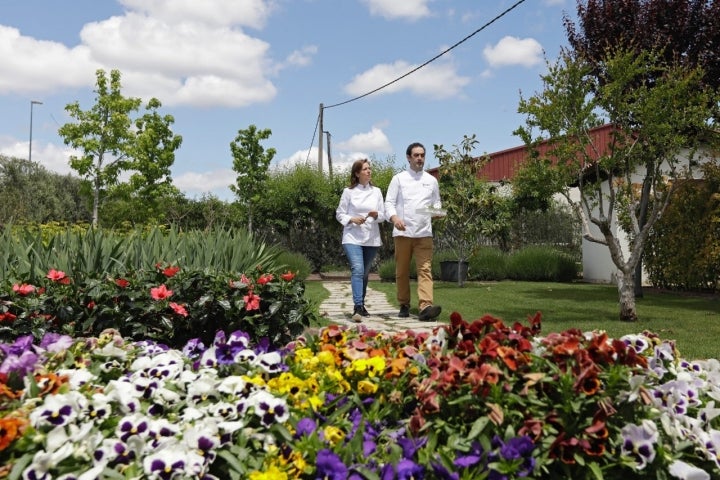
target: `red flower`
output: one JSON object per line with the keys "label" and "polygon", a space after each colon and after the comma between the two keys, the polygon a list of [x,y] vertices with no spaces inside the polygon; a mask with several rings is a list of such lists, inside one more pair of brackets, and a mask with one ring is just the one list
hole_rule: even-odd
{"label": "red flower", "polygon": [[257,283],[261,285],[264,285],[268,283],[274,279],[272,278],[274,278],[272,274],[263,274],[257,279]]}
{"label": "red flower", "polygon": [[150,293],[151,297],[155,300],[162,300],[168,298],[173,294],[173,290],[168,290],[164,283],[158,287],[151,288]]}
{"label": "red flower", "polygon": [[130,282],[127,280],[123,278],[119,278],[115,280],[115,284],[119,287],[124,289],[125,288],[129,286]]}
{"label": "red flower", "polygon": [[260,297],[250,292],[249,294],[244,296],[243,299],[245,303],[245,308],[247,311],[258,310],[260,309]]}
{"label": "red flower", "polygon": [[4,313],[0,313],[0,322],[6,321],[9,322],[15,321],[14,320],[18,317],[10,312],[6,312]]}
{"label": "red flower", "polygon": [[287,281],[291,281],[294,279],[295,275],[296,274],[291,271],[289,271],[281,275],[282,280]]}
{"label": "red flower", "polygon": [[96,304],[95,302],[91,300],[92,301],[88,302],[87,307],[88,310],[93,310],[95,308]]}
{"label": "red flower", "polygon": [[181,268],[176,266],[172,266],[164,269],[163,272],[164,275],[169,278],[175,276],[180,269]]}
{"label": "red flower", "polygon": [[69,284],[69,277],[66,276],[65,272],[56,270],[51,268],[45,277],[55,282],[60,282],[64,284]]}
{"label": "red flower", "polygon": [[185,317],[188,316],[188,313],[184,306],[176,303],[174,302],[170,302],[169,305],[172,310],[177,314]]}
{"label": "red flower", "polygon": [[24,284],[14,284],[12,288],[14,292],[21,296],[26,296],[32,293],[36,290],[36,287],[32,285],[23,283]]}

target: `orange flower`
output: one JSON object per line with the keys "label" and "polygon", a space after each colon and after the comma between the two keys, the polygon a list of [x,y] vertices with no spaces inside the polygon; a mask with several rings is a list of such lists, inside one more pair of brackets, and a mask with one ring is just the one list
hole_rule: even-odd
{"label": "orange flower", "polygon": [[257,283],[261,285],[264,285],[268,283],[274,279],[272,278],[274,278],[272,274],[263,274],[257,279]]}
{"label": "orange flower", "polygon": [[286,281],[290,281],[294,279],[295,275],[295,273],[289,271],[281,275],[282,280]]}
{"label": "orange flower", "polygon": [[26,419],[19,417],[5,417],[0,419],[0,452],[4,450],[17,438],[22,435],[28,423]]}
{"label": "orange flower", "polygon": [[46,374],[40,374],[35,376],[36,383],[40,390],[39,395],[41,396],[49,394],[57,394],[62,386],[69,381],[69,377],[65,375],[61,376],[53,373],[48,373]]}
{"label": "orange flower", "polygon": [[151,288],[150,293],[151,297],[155,300],[161,300],[171,297],[174,291],[167,289],[164,283],[158,287]]}

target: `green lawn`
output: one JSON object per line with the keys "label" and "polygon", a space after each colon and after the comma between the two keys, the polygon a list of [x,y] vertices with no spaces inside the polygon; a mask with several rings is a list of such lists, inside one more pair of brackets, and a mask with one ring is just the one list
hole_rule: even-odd
{"label": "green lawn", "polygon": [[[600,285],[576,283],[525,282],[505,281],[501,282],[467,282],[463,288],[454,283],[435,281],[435,303],[444,307],[440,321],[448,321],[451,313],[456,310],[469,322],[487,313],[500,318],[508,325],[516,321],[525,323],[528,316],[538,311],[542,312],[542,334],[576,328],[584,331],[595,330],[606,330],[611,337],[617,337],[630,333],[638,333],[646,330],[658,334],[662,339],[675,340],[681,356],[688,359],[711,358],[720,358],[720,296],[693,296],[674,293],[665,293],[647,290],[642,298],[637,299],[638,321],[633,323],[621,322],[618,318],[619,309],[617,287],[610,285]],[[307,282],[307,297],[320,301],[328,296],[320,282]],[[383,282],[371,282],[370,287],[386,293],[389,301],[395,305],[395,284]],[[416,308],[415,286],[414,282],[411,286],[414,306]]]}

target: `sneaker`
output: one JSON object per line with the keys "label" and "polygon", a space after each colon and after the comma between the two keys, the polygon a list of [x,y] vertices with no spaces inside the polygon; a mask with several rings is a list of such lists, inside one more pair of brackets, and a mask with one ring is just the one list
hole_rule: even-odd
{"label": "sneaker", "polygon": [[408,318],[410,314],[409,311],[409,305],[402,305],[401,304],[400,309],[398,316],[400,318]]}
{"label": "sneaker", "polygon": [[370,315],[368,311],[366,309],[364,305],[363,304],[360,308],[360,314],[365,317],[369,317]]}
{"label": "sneaker", "polygon": [[441,311],[441,306],[429,305],[421,310],[418,317],[420,321],[432,321],[436,319],[440,315]]}
{"label": "sneaker", "polygon": [[353,311],[352,320],[357,323],[363,322],[362,321],[362,306],[355,305],[354,309],[354,313]]}

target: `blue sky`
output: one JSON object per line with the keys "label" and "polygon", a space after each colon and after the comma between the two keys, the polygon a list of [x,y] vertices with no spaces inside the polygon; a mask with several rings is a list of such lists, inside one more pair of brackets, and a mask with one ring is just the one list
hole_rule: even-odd
{"label": "blue sky", "polygon": [[162,103],[161,113],[175,116],[174,131],[184,137],[172,170],[175,185],[192,199],[208,193],[228,201],[234,197],[227,186],[235,181],[229,145],[240,130],[252,124],[273,133],[262,145],[277,149],[272,168],[300,162],[318,166],[318,115],[323,103],[323,128],[330,133],[333,169],[337,172],[357,158],[395,159],[398,166],[405,166],[405,146],[419,140],[428,148],[427,168],[438,166],[432,152],[434,143],[450,148],[460,143],[464,135],[478,135],[478,155],[513,147],[521,143],[512,133],[525,119],[516,112],[521,92],[527,97],[542,89],[540,76],[546,69],[545,59],[553,60],[567,42],[562,15],[574,16],[576,0],[525,0],[499,19],[427,65],[376,93],[354,100],[410,72],[473,33],[518,2],[512,0],[84,0],[27,0],[0,2],[0,153],[27,159],[29,153],[30,115],[32,107],[32,159],[53,171],[68,173],[70,152],[56,132],[60,126],[70,121],[64,106],[77,100],[84,111],[94,105],[95,70],[121,70],[123,95],[148,99],[156,96]]}

